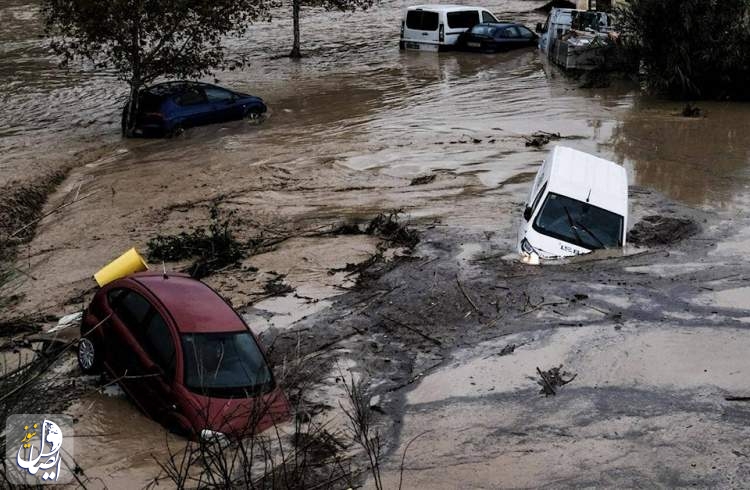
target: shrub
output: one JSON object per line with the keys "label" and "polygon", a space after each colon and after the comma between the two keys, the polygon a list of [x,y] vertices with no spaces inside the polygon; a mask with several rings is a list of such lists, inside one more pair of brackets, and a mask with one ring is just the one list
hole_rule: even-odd
{"label": "shrub", "polygon": [[642,74],[649,89],[670,97],[685,99],[711,98],[722,99],[750,99],[750,23],[749,18],[750,0],[630,0],[617,10],[624,46],[640,59]]}

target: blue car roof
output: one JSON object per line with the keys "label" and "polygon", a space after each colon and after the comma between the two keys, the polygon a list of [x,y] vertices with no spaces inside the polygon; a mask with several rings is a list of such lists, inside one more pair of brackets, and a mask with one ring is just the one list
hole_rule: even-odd
{"label": "blue car roof", "polygon": [[484,22],[476,25],[474,26],[488,26],[500,28],[505,27],[515,26],[519,26],[521,25],[516,23],[490,22]]}
{"label": "blue car roof", "polygon": [[194,86],[209,87],[216,87],[231,91],[230,89],[227,89],[203,82],[189,81],[181,80],[179,81],[174,81],[162,82],[148,87],[144,90],[156,96],[159,96],[171,95],[182,92],[186,87]]}

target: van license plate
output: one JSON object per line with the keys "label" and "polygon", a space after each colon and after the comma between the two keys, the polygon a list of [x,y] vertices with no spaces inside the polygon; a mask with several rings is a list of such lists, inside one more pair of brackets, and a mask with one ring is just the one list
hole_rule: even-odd
{"label": "van license plate", "polygon": [[406,42],[406,47],[410,49],[414,49],[418,50],[420,49],[420,45],[419,43],[411,42]]}
{"label": "van license plate", "polygon": [[467,45],[470,47],[478,48],[481,47],[481,43],[475,42],[467,42]]}

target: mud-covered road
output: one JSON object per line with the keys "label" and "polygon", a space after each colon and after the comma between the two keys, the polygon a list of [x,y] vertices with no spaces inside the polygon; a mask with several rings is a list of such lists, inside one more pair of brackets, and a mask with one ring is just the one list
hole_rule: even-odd
{"label": "mud-covered road", "polygon": [[[239,239],[277,238],[275,245],[205,279],[240,309],[271,350],[277,366],[290,354],[314,355],[322,370],[312,402],[323,408],[317,416],[339,426],[340,373],[351,371],[367,382],[384,443],[383,476],[388,488],[397,488],[404,448],[408,446],[403,488],[458,488],[620,486],[741,486],[748,476],[748,404],[725,401],[727,395],[750,396],[750,364],[747,359],[749,202],[750,107],[738,104],[701,103],[705,118],[682,118],[680,105],[643,96],[631,81],[614,79],[608,88],[588,89],[544,63],[535,49],[494,55],[403,53],[396,46],[401,2],[384,2],[363,14],[303,12],[303,46],[308,56],[299,62],[273,56],[289,51],[291,23],[281,11],[272,23],[253,26],[247,38],[232,41],[231,50],[254,60],[246,71],[216,74],[222,84],[264,97],[272,112],[262,124],[240,122],[191,130],[177,139],[124,141],[119,138],[119,109],[125,89],[111,75],[59,71],[39,36],[38,11],[32,2],[9,0],[0,9],[0,68],[0,185],[6,194],[64,168],[69,173],[45,205],[47,213],[81,196],[86,198],[42,219],[32,240],[18,248],[14,274],[0,290],[3,319],[49,314],[51,320],[79,310],[93,292],[92,273],[132,245],[144,251],[149,238],[206,225],[211,204],[236,215]],[[531,269],[513,260],[516,224],[531,179],[546,151],[526,147],[524,137],[539,129],[569,137],[560,142],[623,163],[631,180],[631,224],[651,214],[685,217],[698,225],[699,233],[673,244]],[[146,485],[160,471],[153,458],[165,457],[164,432],[103,380],[81,377],[71,355],[51,372],[69,396],[63,405],[95,438],[76,455],[94,487],[129,488]],[[422,240],[412,251],[392,247],[359,278],[346,265],[365,262],[379,250],[378,236],[325,233],[344,223],[363,223],[390,209],[399,209]],[[562,365],[577,377],[551,398],[540,394],[536,371]],[[534,24],[542,18],[531,10],[543,2],[516,0],[488,4],[499,16]],[[267,284],[280,276],[294,291],[269,298]],[[422,176],[435,176],[427,184],[410,185]]]}

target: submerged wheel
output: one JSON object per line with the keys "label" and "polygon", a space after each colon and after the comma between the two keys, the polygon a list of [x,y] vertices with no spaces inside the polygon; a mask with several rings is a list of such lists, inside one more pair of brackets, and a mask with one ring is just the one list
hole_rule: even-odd
{"label": "submerged wheel", "polygon": [[84,337],[79,340],[77,357],[80,368],[86,374],[98,374],[101,370],[101,353],[95,342],[88,338]]}
{"label": "submerged wheel", "polygon": [[263,111],[257,107],[250,107],[245,109],[243,118],[254,121],[260,120],[263,115]]}
{"label": "submerged wheel", "polygon": [[184,132],[184,128],[182,124],[176,124],[173,128],[166,133],[167,137],[170,138],[174,138],[179,136],[183,134]]}

